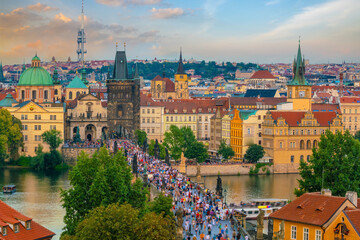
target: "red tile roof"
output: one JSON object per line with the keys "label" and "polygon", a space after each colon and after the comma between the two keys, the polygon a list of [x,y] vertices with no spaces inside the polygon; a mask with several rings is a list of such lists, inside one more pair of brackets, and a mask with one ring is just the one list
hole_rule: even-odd
{"label": "red tile roof", "polygon": [[[276,120],[281,117],[284,118],[288,126],[298,126],[301,122],[305,115],[305,111],[273,111],[272,110],[271,115],[274,120]],[[312,112],[317,121],[320,125],[321,126],[330,126],[330,125],[335,117],[337,116],[336,112]]]}
{"label": "red tile roof", "polygon": [[162,77],[158,75],[151,81],[165,81],[165,92],[175,92],[175,86],[174,82],[169,79],[170,78],[162,78]]}
{"label": "red tile roof", "polygon": [[271,114],[273,119],[276,120],[281,117],[284,118],[288,126],[298,126],[298,125],[301,121],[302,118],[304,118],[305,112],[293,111],[272,111]]}
{"label": "red tile roof", "polygon": [[260,70],[256,72],[249,78],[252,79],[277,79],[267,70]]}
{"label": "red tile roof", "polygon": [[340,103],[360,103],[360,97],[343,97],[340,99]]}
{"label": "red tile roof", "polygon": [[344,197],[340,197],[321,195],[318,193],[306,193],[301,196],[280,209],[273,213],[269,216],[270,218],[283,220],[302,223],[314,225],[319,226],[323,226],[344,203],[348,200]]}
{"label": "red tile roof", "polygon": [[347,209],[343,211],[351,223],[353,227],[354,227],[358,234],[359,236],[360,234],[360,209]]}
{"label": "red tile roof", "polygon": [[341,113],[340,109],[339,104],[327,104],[321,103],[317,104],[319,103],[314,104],[313,102],[311,109],[312,107],[312,111],[316,111],[323,112],[321,111],[330,112],[337,112],[339,114]]}
{"label": "red tile roof", "polygon": [[[7,235],[3,236],[0,232],[0,239],[9,240],[15,240],[36,239],[50,239],[56,234],[51,231],[47,229],[39,224],[35,222],[30,218],[23,215],[0,200],[0,224],[3,228],[3,226],[7,226]],[[19,232],[15,233],[13,229],[8,224],[19,224]],[[25,226],[20,221],[26,222],[27,221],[31,221],[31,229],[27,230]]]}

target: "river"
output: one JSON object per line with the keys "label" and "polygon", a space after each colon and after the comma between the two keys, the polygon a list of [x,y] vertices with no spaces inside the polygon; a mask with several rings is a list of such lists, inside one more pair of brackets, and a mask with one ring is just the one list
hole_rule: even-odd
{"label": "river", "polygon": [[[0,199],[15,209],[56,233],[54,240],[58,240],[64,226],[63,219],[65,212],[61,205],[60,188],[67,189],[69,186],[68,171],[56,172],[58,171],[44,172],[38,172],[27,169],[0,169],[0,186],[8,184],[15,184],[17,187],[17,193],[9,195],[0,194]],[[253,198],[285,198],[291,200],[295,198],[293,192],[294,188],[298,186],[297,179],[300,176],[296,174],[283,174],[279,175],[243,176],[222,176],[223,190],[227,189],[226,199],[228,203],[238,203],[241,201],[246,201]],[[203,177],[201,181],[204,182],[206,187],[214,191],[216,186],[216,177]]]}

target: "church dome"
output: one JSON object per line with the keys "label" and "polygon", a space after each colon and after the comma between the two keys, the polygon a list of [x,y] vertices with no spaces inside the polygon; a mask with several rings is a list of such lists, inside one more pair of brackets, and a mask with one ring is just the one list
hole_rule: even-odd
{"label": "church dome", "polygon": [[40,58],[36,55],[32,60],[32,64],[30,68],[26,69],[21,75],[18,84],[18,86],[52,86],[53,82],[51,77],[47,70],[46,70],[40,66]]}

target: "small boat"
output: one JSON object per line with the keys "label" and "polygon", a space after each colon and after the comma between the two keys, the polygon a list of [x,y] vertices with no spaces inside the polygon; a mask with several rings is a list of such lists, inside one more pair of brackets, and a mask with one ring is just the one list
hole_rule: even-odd
{"label": "small boat", "polygon": [[256,220],[257,217],[261,210],[265,211],[264,212],[264,219],[267,219],[268,217],[271,213],[276,211],[284,206],[288,203],[288,199],[253,199],[248,203],[233,207],[234,210],[240,212],[244,214],[246,214],[246,219],[249,220]]}
{"label": "small boat", "polygon": [[11,194],[15,192],[16,192],[16,185],[5,185],[3,188],[3,193],[7,193]]}

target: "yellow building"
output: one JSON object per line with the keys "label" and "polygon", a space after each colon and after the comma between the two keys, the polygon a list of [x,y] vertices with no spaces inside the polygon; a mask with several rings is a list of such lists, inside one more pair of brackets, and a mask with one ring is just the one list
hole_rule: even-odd
{"label": "yellow building", "polygon": [[38,146],[40,144],[44,147],[44,151],[49,151],[49,146],[45,143],[42,142],[41,135],[46,131],[50,130],[55,129],[61,132],[61,138],[64,139],[64,119],[65,107],[63,103],[56,103],[38,104],[31,101],[26,101],[12,107],[5,107],[12,115],[21,120],[23,127],[22,131],[24,138],[24,144],[23,154],[26,155],[34,156]]}
{"label": "yellow building", "polygon": [[301,196],[269,216],[273,221],[273,230],[274,236],[279,234],[281,222],[284,221],[284,227],[283,231],[284,235],[283,239],[296,240],[294,239],[313,240],[347,239],[350,240],[360,239],[359,231],[360,227],[359,221],[360,215],[360,209],[357,209],[357,196],[356,192],[347,192],[347,197],[339,197],[331,196],[331,192],[325,189],[324,194],[316,193],[306,193]]}
{"label": "yellow building", "polygon": [[232,116],[231,116],[229,112],[222,117],[222,140],[224,140],[227,145],[230,145],[231,127],[230,129],[231,123]]}
{"label": "yellow building", "polygon": [[239,110],[235,109],[234,111],[234,115],[230,123],[230,145],[234,151],[236,155],[232,158],[237,161],[242,160],[243,156],[242,145],[243,147],[243,120],[241,119]]}
{"label": "yellow building", "polygon": [[149,140],[154,140],[158,139],[159,142],[162,142],[163,138],[164,130],[163,124],[164,125],[163,118],[164,120],[164,105],[160,103],[155,101],[149,96],[147,96],[143,94],[141,94],[140,101],[140,123],[141,129],[145,131]]}
{"label": "yellow building", "polygon": [[274,163],[275,171],[286,172],[297,172],[300,160],[309,160],[312,153],[312,148],[317,146],[321,136],[327,129],[335,133],[342,130],[341,117],[334,111],[312,111],[311,102],[311,87],[307,82],[305,78],[305,66],[301,56],[300,44],[299,46],[297,60],[294,60],[294,77],[288,87],[288,101],[292,106],[292,110],[279,110],[269,111],[266,115],[262,127],[263,128],[262,135],[263,140],[262,145],[265,151],[265,158]]}
{"label": "yellow building", "polygon": [[176,98],[175,88],[175,84],[169,78],[165,78],[165,76],[161,77],[159,75],[152,79],[151,82],[151,87],[150,91],[151,95],[154,99],[172,99]]}
{"label": "yellow building", "polygon": [[189,99],[189,91],[188,84],[190,80],[190,79],[184,70],[182,58],[182,51],[180,51],[180,57],[177,72],[174,77],[175,77],[175,86],[176,98],[179,99]]}
{"label": "yellow building", "polygon": [[343,122],[342,120],[343,126],[343,131],[347,130],[352,134],[354,135],[358,130],[360,130],[358,126],[358,120],[360,123],[360,97],[342,97],[340,100],[340,106],[342,114]]}

